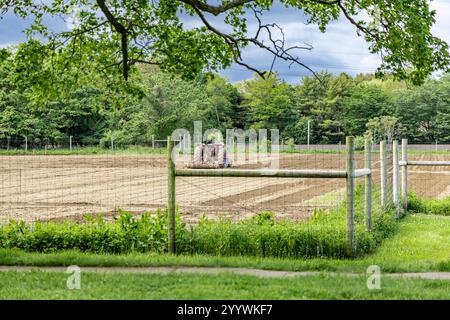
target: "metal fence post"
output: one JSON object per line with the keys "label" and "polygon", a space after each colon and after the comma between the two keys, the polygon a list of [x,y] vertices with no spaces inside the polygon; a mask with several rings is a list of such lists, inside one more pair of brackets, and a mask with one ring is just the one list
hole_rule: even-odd
{"label": "metal fence post", "polygon": [[72,137],[73,139],[72,134],[69,138],[69,148],[71,152],[72,150]]}
{"label": "metal fence post", "polygon": [[[366,226],[367,230],[371,231],[372,225],[372,173],[365,176],[365,208]],[[372,170],[372,144],[370,139],[365,139],[365,168]]]}
{"label": "metal fence post", "polygon": [[407,154],[408,144],[408,140],[406,139],[402,139],[402,161],[403,163],[401,175],[402,182],[401,183],[403,202],[403,210],[404,214],[406,214],[408,207],[408,167],[407,169],[408,163],[408,158]]}
{"label": "metal fence post", "polygon": [[381,179],[380,183],[381,191],[380,189],[381,201],[381,205],[383,210],[386,210],[388,205],[387,183],[387,158],[386,143],[385,139],[380,142],[380,171]]}
{"label": "metal fence post", "polygon": [[353,257],[354,253],[354,220],[355,198],[355,168],[354,145],[354,137],[350,136],[346,138],[347,156],[346,168],[347,174],[346,182],[347,200],[347,239],[348,243],[347,250],[349,256]]}
{"label": "metal fence post", "polygon": [[156,148],[155,147],[155,139],[153,134],[152,136],[152,149]]}
{"label": "metal fence post", "polygon": [[399,145],[397,140],[394,140],[393,143],[393,200],[396,212],[396,216],[398,220],[400,217],[400,202],[399,195],[400,191],[399,176]]}
{"label": "metal fence post", "polygon": [[167,139],[168,163],[168,253],[175,253],[175,201],[176,203],[175,196],[175,165],[172,158],[172,155],[174,147],[174,143],[170,136]]}
{"label": "metal fence post", "polygon": [[29,150],[28,149],[28,143],[27,136],[25,136],[25,151]]}

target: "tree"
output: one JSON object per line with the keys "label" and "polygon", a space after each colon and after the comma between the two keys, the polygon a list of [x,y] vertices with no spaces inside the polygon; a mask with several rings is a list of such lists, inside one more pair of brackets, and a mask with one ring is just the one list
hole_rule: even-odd
{"label": "tree", "polygon": [[377,117],[370,119],[367,123],[367,136],[371,137],[375,141],[387,140],[388,143],[392,143],[393,140],[400,137],[404,130],[404,128],[401,124],[396,117],[388,116],[383,116],[381,117]]}
{"label": "tree", "polygon": [[450,109],[449,112],[445,113],[441,113],[439,112],[436,117],[436,132],[435,136],[437,141],[441,143],[450,143]]}
{"label": "tree", "polygon": [[434,142],[442,132],[436,132],[436,119],[439,113],[444,114],[449,114],[450,96],[450,76],[445,76],[438,80],[428,80],[423,86],[410,88],[406,90],[400,91],[394,96],[395,115],[407,129],[405,133],[406,137],[412,142],[416,143],[423,142]]}
{"label": "tree", "polygon": [[239,112],[239,106],[241,98],[237,89],[225,79],[217,75],[211,75],[205,84],[208,97],[209,107],[207,108],[211,111],[207,114],[207,117],[211,123],[216,123],[215,128],[223,130],[234,127],[235,123],[246,119],[239,119],[237,118],[243,114]]}
{"label": "tree", "polygon": [[112,137],[116,143],[121,145],[138,144],[150,144],[153,134],[158,138],[165,138],[176,129],[182,128],[193,131],[194,121],[201,120],[204,129],[216,127],[216,118],[207,116],[214,114],[212,106],[209,102],[205,82],[202,78],[197,81],[185,81],[179,77],[169,75],[155,70],[144,72],[140,85],[143,95],[142,99],[137,99],[131,95],[128,105],[110,114],[109,130],[103,138],[102,143],[107,145]]}
{"label": "tree", "polygon": [[355,87],[350,91],[349,95],[342,100],[342,110],[339,115],[341,123],[346,135],[360,136],[364,134],[367,128],[366,125],[369,119],[388,115],[393,113],[392,100],[390,96],[377,87],[363,83]]}
{"label": "tree", "polygon": [[[4,137],[8,136],[12,138],[23,139],[27,137],[30,144],[35,140],[52,142],[63,141],[67,143],[70,135],[76,136],[77,142],[91,144],[97,142],[103,133],[105,125],[105,115],[102,111],[109,108],[118,108],[124,101],[124,89],[120,95],[115,90],[114,83],[110,82],[108,86],[101,79],[98,75],[86,73],[82,75],[78,74],[79,68],[62,67],[58,62],[54,64],[55,69],[50,73],[51,61],[62,61],[60,54],[50,54],[45,50],[39,50],[35,56],[29,56],[27,52],[39,49],[45,49],[45,45],[35,41],[31,41],[18,46],[13,50],[3,50],[0,61],[0,125]],[[23,61],[24,56],[33,59],[32,68],[28,68],[28,63]]]}
{"label": "tree", "polygon": [[[95,59],[104,67],[119,67],[126,81],[134,64],[141,63],[158,65],[163,69],[194,79],[203,69],[217,70],[226,67],[234,62],[254,71],[263,76],[265,72],[258,70],[243,58],[241,53],[244,48],[251,46],[270,52],[273,56],[312,71],[298,56],[296,50],[313,50],[309,44],[287,47],[283,32],[276,23],[262,23],[263,10],[269,10],[274,2],[270,0],[221,0],[214,4],[201,0],[163,0],[159,1],[135,0],[56,0],[42,1],[16,0],[0,0],[0,9],[4,12],[11,12],[21,17],[34,19],[27,32],[30,36],[37,33],[48,38],[48,47],[55,48],[73,47],[76,58]],[[392,74],[398,79],[407,79],[416,84],[422,83],[425,78],[436,70],[448,69],[449,61],[448,45],[430,33],[435,20],[435,12],[430,10],[427,0],[364,0],[280,0],[285,6],[302,11],[308,23],[317,25],[323,33],[332,21],[342,17],[355,27],[358,35],[362,35],[369,44],[371,53],[379,53],[383,61],[376,74],[380,76],[387,73]],[[57,34],[52,33],[45,25],[46,16],[75,16],[72,30]],[[180,17],[188,15],[202,25],[192,28],[186,27]],[[257,28],[253,34],[249,29],[250,19],[255,21]],[[224,23],[217,22],[212,16],[219,16]],[[361,16],[367,17],[362,21]]]}
{"label": "tree", "polygon": [[[283,131],[283,136],[291,138],[295,144],[306,144],[308,141],[308,122],[312,118],[304,117],[300,117],[298,120],[294,121],[286,126]],[[316,124],[311,120],[310,125],[311,132],[310,133],[310,143],[322,142],[319,131]]]}
{"label": "tree", "polygon": [[282,138],[290,138],[288,137],[283,137],[283,128],[297,119],[297,116],[293,107],[292,92],[290,85],[282,82],[276,74],[272,74],[264,80],[256,75],[253,79],[245,82],[242,87],[244,100],[243,105],[247,107],[252,116],[252,122],[251,127],[258,129],[281,129]]}
{"label": "tree", "polygon": [[301,85],[296,88],[295,95],[295,103],[301,115],[312,118],[313,122],[316,126],[317,133],[322,139],[322,143],[337,143],[342,140],[344,133],[339,115],[341,114],[343,98],[349,95],[350,91],[355,85],[353,79],[345,73],[335,76],[326,72],[319,75],[320,80],[314,77],[306,77],[302,79]]}

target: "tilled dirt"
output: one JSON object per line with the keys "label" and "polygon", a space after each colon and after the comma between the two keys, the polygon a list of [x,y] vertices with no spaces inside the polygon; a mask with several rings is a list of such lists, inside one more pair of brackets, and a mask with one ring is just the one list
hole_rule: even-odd
{"label": "tilled dirt", "polygon": [[[165,207],[167,200],[167,163],[165,155],[100,155],[96,156],[0,156],[0,222],[12,219],[39,220],[58,219],[80,219],[82,213],[105,213],[110,217],[119,208],[138,213]],[[204,214],[210,218],[216,218],[222,215],[234,219],[241,219],[263,211],[272,211],[277,213],[279,218],[285,218],[297,220],[307,217],[317,208],[325,208],[341,203],[345,196],[345,179],[316,179],[197,177],[177,177],[176,191],[177,203],[185,221],[194,223]],[[409,188],[422,196],[436,198],[450,196],[450,168],[442,167],[409,167]],[[345,170],[345,154],[281,154],[278,167],[285,169],[322,169]],[[429,155],[425,156],[410,155],[410,160],[450,160],[450,156]],[[378,157],[374,154],[374,182],[379,181]],[[261,164],[235,163],[236,168],[258,168]],[[362,168],[363,159],[361,155],[357,155],[357,167]],[[183,166],[187,160],[183,159],[178,165]]]}

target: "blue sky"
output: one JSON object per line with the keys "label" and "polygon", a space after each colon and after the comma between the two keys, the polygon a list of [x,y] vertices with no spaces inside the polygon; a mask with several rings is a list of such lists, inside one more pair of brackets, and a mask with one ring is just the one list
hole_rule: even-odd
{"label": "blue sky", "polygon": [[[356,35],[355,28],[343,19],[334,22],[329,25],[326,33],[321,33],[315,25],[306,25],[301,12],[281,6],[274,6],[270,12],[265,12],[263,18],[265,22],[275,22],[282,27],[288,45],[299,45],[307,43],[315,48],[310,51],[298,51],[298,55],[303,63],[309,66],[315,71],[326,70],[333,73],[347,72],[352,75],[364,72],[374,72],[380,62],[378,56],[370,54],[368,50],[368,45],[363,38]],[[0,22],[0,47],[16,44],[25,40],[22,30],[27,27],[28,22],[7,14]],[[450,44],[450,0],[435,0],[430,2],[431,7],[437,11],[436,22],[432,33]],[[273,69],[278,72],[283,79],[290,83],[298,83],[302,76],[309,75],[309,71],[296,66],[289,67],[287,63],[277,60]],[[272,56],[260,49],[248,48],[243,53],[245,61],[258,69],[268,69],[272,62]],[[252,76],[251,72],[238,65],[234,65],[220,73],[234,82],[244,80]],[[56,30],[67,29],[68,21],[52,19],[47,21],[47,25]],[[187,26],[195,26],[201,23],[197,20],[190,19],[185,21]],[[249,26],[250,31],[256,27],[252,19]],[[222,25],[221,21],[216,20],[218,26]]]}

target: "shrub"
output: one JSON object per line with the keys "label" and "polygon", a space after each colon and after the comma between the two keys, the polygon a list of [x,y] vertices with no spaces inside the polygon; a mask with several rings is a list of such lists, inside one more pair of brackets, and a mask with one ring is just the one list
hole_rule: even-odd
{"label": "shrub", "polygon": [[365,142],[366,138],[365,136],[356,136],[354,142],[355,150],[361,151],[359,150],[364,150],[365,146]]}
{"label": "shrub", "polygon": [[450,216],[450,197],[443,199],[425,199],[421,198],[413,193],[408,193],[408,210],[411,212],[418,213],[439,215]]}
{"label": "shrub", "polygon": [[[110,253],[121,253],[133,251],[146,252],[150,251],[157,252],[165,252],[167,245],[167,212],[158,210],[153,214],[147,213],[140,216],[135,216],[121,210],[112,223],[106,223],[101,215],[96,218],[85,216],[84,223],[66,222],[61,223],[53,222],[38,222],[28,225],[23,222],[12,221],[0,230],[0,246],[10,248],[18,248],[30,251],[45,252],[68,249],[76,249],[89,252]],[[180,233],[184,233],[185,226],[178,217],[176,221],[176,227]]]}
{"label": "shrub", "polygon": [[[346,210],[344,206],[330,211],[316,210],[310,219],[298,222],[286,221],[276,221],[272,213],[264,212],[249,219],[236,222],[224,219],[213,221],[203,218],[197,226],[187,226],[182,223],[179,215],[176,216],[177,244],[177,253],[190,254],[203,254],[227,256],[243,255],[269,257],[322,257],[347,258]],[[138,216],[134,216],[127,212],[119,211],[113,222],[105,222],[102,216],[95,218],[85,215],[84,223],[66,222],[62,223],[50,222],[40,222],[28,225],[23,222],[12,221],[0,229],[0,247],[18,248],[30,251],[45,252],[68,249],[77,249],[82,251],[103,253],[152,252],[162,253],[167,251],[167,211],[157,210],[154,214],[148,213]],[[355,221],[355,244],[357,256],[372,252],[382,240],[394,233],[396,229],[395,215],[391,212],[382,213],[374,211],[373,232],[365,231],[362,204],[357,202]]]}

